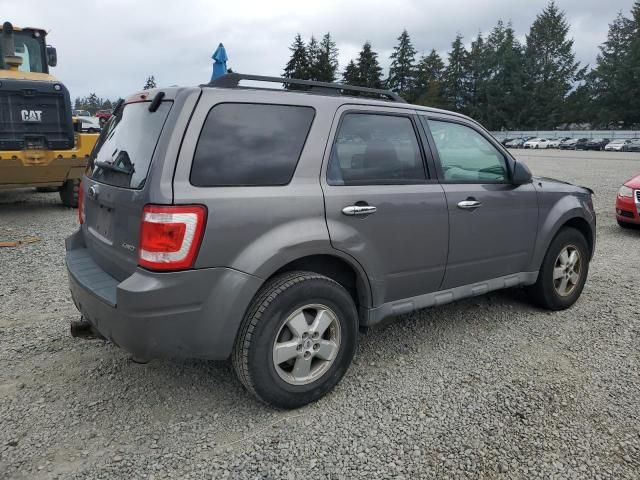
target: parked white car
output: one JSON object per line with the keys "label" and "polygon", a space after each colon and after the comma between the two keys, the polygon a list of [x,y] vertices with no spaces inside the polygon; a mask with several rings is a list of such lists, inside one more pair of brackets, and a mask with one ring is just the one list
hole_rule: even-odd
{"label": "parked white car", "polygon": [[559,148],[560,143],[562,139],[558,139],[551,139],[549,140],[546,148]]}
{"label": "parked white car", "polygon": [[101,130],[101,126],[98,118],[89,116],[77,116],[77,121],[82,123],[81,128],[82,132],[93,133],[99,133]]}
{"label": "parked white car", "polygon": [[631,142],[631,140],[625,139],[614,139],[604,147],[605,151],[627,151],[627,147]]}
{"label": "parked white car", "polygon": [[527,148],[532,149],[544,149],[548,148],[550,141],[549,139],[543,138],[536,138],[526,141],[523,146],[526,150]]}

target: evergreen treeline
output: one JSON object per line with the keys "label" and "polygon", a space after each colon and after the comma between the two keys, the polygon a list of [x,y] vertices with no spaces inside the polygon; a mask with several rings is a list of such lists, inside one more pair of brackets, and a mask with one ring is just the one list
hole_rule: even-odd
{"label": "evergreen treeline", "polygon": [[93,116],[99,110],[111,110],[116,102],[111,100],[98,97],[95,93],[91,93],[88,97],[76,97],[74,104],[74,109],[79,110],[88,110]]}
{"label": "evergreen treeline", "polygon": [[[74,101],[74,110],[88,110],[93,116],[99,110],[112,110],[118,100],[111,100],[98,97],[96,93],[92,93],[85,97],[76,97]],[[144,90],[152,89],[157,87],[155,77],[153,75],[148,76],[143,87]]]}
{"label": "evergreen treeline", "polygon": [[[574,47],[565,13],[552,1],[537,16],[523,42],[519,41],[511,23],[498,22],[488,34],[479,33],[467,49],[462,34],[457,34],[445,59],[435,50],[419,57],[407,31],[401,33],[390,57],[390,67],[386,79],[370,42],[366,40],[357,59],[351,60],[343,70],[340,81],[350,85],[391,89],[413,103],[458,111],[472,116],[490,129],[554,129],[576,123],[589,123],[594,128],[631,128],[640,126],[640,0],[635,1],[630,18],[620,13],[610,25],[607,39],[601,47],[595,67],[583,66],[575,59]],[[306,44],[299,33],[290,48],[292,55],[284,70],[284,77],[333,82],[337,80],[338,68],[336,45],[328,32],[319,43],[313,36]]]}

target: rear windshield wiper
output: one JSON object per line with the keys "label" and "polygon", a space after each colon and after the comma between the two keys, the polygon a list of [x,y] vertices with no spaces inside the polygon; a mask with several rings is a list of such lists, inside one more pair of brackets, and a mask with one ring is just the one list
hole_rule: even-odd
{"label": "rear windshield wiper", "polygon": [[129,174],[133,173],[133,167],[126,168],[110,163],[102,161],[95,161],[95,165],[102,169],[107,170],[129,175]]}

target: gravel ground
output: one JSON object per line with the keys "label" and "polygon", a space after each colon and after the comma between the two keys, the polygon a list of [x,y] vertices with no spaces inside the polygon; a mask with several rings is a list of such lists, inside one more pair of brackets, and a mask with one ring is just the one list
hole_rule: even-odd
{"label": "gravel ground", "polygon": [[518,152],[536,174],[556,177],[594,188],[598,222],[597,252],[582,299],[569,311],[550,313],[530,307],[521,291],[500,292],[407,316],[362,336],[355,364],[335,391],[317,403],[293,412],[275,411],[254,401],[241,387],[226,362],[154,361],[146,365],[133,364],[126,353],[105,342],[72,339],[68,333],[68,323],[79,317],[69,297],[63,261],[63,239],[76,228],[76,212],[60,206],[56,195],[29,191],[0,192],[0,241],[39,236],[40,242],[0,250],[0,477],[21,479],[308,478],[640,478],[640,392],[639,339],[640,231],[621,231],[612,215],[615,193],[622,181],[640,172],[640,154]]}

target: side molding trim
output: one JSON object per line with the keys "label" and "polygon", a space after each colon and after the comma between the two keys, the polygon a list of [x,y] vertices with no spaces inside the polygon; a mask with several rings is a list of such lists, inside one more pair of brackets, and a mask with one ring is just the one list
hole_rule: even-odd
{"label": "side molding trim", "polygon": [[364,326],[370,327],[390,317],[408,313],[421,309],[441,305],[466,298],[482,295],[492,291],[519,286],[532,285],[537,281],[538,271],[532,272],[522,272],[492,279],[487,281],[461,286],[446,290],[434,292],[396,301],[385,303],[376,308],[368,309],[363,317]]}

